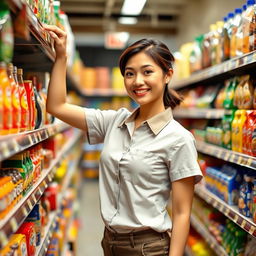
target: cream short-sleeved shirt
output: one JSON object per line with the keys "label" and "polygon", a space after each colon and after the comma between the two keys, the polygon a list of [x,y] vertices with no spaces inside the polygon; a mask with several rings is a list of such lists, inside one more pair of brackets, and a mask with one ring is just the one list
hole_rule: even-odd
{"label": "cream short-sleeved shirt", "polygon": [[101,214],[107,228],[122,233],[150,228],[160,232],[171,230],[172,226],[171,220],[166,209],[170,194],[172,182],[187,177],[195,176],[195,184],[202,178],[202,174],[197,162],[197,154],[195,146],[195,141],[190,132],[173,119],[171,107],[146,121],[138,128],[134,132],[134,119],[139,109],[135,110],[132,114],[126,108],[122,108],[117,111],[109,110],[104,111],[92,109],[85,109],[87,125],[88,125],[88,140],[90,144],[104,143],[99,166],[99,183]]}

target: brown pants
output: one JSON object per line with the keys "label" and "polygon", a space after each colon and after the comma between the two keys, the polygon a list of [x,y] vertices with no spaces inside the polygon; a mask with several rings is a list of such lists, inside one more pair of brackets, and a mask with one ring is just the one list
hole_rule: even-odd
{"label": "brown pants", "polygon": [[113,233],[109,231],[109,230],[105,228],[104,235],[103,239],[101,243],[104,252],[104,256],[168,256],[169,252],[170,242],[170,238],[167,232],[159,233],[151,229],[146,230],[142,231],[134,232],[127,234]]}

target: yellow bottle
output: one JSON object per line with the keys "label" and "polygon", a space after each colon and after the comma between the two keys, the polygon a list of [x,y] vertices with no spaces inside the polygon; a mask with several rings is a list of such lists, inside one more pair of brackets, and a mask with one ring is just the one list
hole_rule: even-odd
{"label": "yellow bottle", "polygon": [[238,127],[237,132],[237,150],[238,152],[242,152],[243,140],[243,127],[246,120],[247,119],[246,110],[240,110],[241,114],[240,118],[238,119],[237,126]]}
{"label": "yellow bottle", "polygon": [[232,151],[238,151],[238,145],[237,136],[238,126],[237,128],[239,118],[241,117],[241,112],[242,111],[238,110],[235,112],[235,116],[232,122],[232,136],[231,134],[232,140],[231,139],[232,143]]}

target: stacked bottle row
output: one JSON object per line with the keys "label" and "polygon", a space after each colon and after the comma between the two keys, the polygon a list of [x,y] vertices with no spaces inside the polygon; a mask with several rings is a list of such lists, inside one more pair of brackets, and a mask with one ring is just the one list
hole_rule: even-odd
{"label": "stacked bottle row", "polygon": [[[194,42],[182,45],[180,49],[180,53],[176,55],[179,78],[183,78],[187,77],[192,73],[200,70],[220,63],[231,58],[243,55],[256,49],[256,32],[255,28],[256,20],[256,5],[254,0],[248,0],[246,4],[241,8],[236,8],[234,12],[228,13],[226,17],[223,18],[223,21],[218,21],[214,24],[210,24],[210,31],[207,33],[196,37]],[[185,68],[185,70],[181,70]]]}
{"label": "stacked bottle row", "polygon": [[227,80],[222,84],[206,87],[202,86],[195,89],[184,92],[185,99],[182,106],[186,108],[190,107],[203,108],[208,108],[225,109],[227,110],[223,116],[222,120],[201,121],[198,127],[194,126],[194,133],[197,139],[205,141],[222,147],[253,156],[256,156],[256,135],[255,131],[256,127],[256,98],[255,79],[249,75],[245,75],[240,77],[235,77]]}
{"label": "stacked bottle row", "polygon": [[23,152],[17,154],[13,156],[8,159],[1,162],[0,166],[0,202],[1,200],[0,209],[0,220],[7,216],[11,209],[25,196],[26,196],[41,175],[44,169],[48,168],[51,161],[56,156],[58,151],[67,139],[67,137],[64,132],[64,134],[59,134],[41,143],[34,146]]}
{"label": "stacked bottle row", "polygon": [[249,235],[238,226],[234,223],[226,218],[223,214],[218,211],[202,201],[196,198],[195,197],[192,211],[194,215],[198,217],[205,226],[216,240],[226,251],[227,255],[234,256],[242,255],[245,256],[253,256],[255,252],[256,243],[256,239]]}
{"label": "stacked bottle row", "polygon": [[39,77],[32,73],[25,75],[30,79],[23,80],[23,70],[12,65],[11,63],[7,66],[4,62],[0,62],[0,78],[1,82],[0,89],[0,134],[4,135],[17,133],[37,129],[43,127],[44,125],[52,123],[53,119],[50,115],[46,113],[46,98],[47,96],[45,88],[42,88],[42,83],[39,78]]}

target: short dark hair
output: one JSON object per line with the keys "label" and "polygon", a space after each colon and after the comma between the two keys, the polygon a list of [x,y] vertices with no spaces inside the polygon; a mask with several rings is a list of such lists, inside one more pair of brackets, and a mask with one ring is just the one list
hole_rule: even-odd
{"label": "short dark hair", "polygon": [[[126,65],[129,59],[136,54],[142,51],[154,60],[157,65],[162,69],[164,73],[168,72],[170,68],[172,69],[172,65],[174,61],[174,57],[166,45],[160,41],[155,39],[142,39],[134,43],[124,50],[119,59],[119,67],[122,75],[124,76],[125,70]],[[173,108],[181,103],[183,99],[177,92],[172,89],[168,89],[168,84],[166,84],[164,94],[163,101],[164,99],[164,105]]]}

